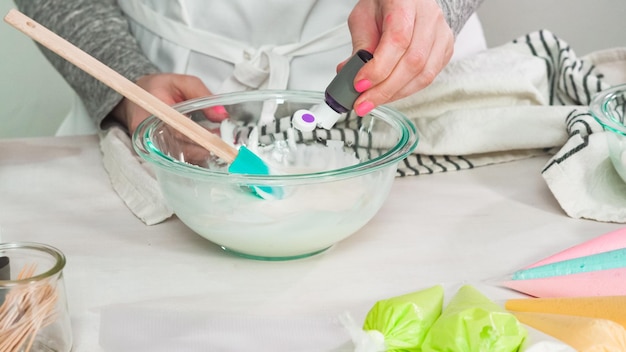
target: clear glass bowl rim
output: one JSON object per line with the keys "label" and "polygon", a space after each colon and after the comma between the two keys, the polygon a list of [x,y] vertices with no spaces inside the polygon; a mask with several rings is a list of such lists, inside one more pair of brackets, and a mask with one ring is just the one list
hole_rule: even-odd
{"label": "clear glass bowl rim", "polygon": [[[398,142],[387,152],[373,159],[348,167],[313,173],[297,174],[280,174],[262,175],[234,174],[208,170],[176,160],[162,153],[149,152],[150,136],[154,129],[164,123],[154,116],[150,116],[139,125],[132,136],[133,146],[138,155],[145,160],[163,169],[183,176],[204,179],[218,179],[222,182],[237,183],[243,182],[248,183],[268,184],[303,181],[311,182],[335,180],[363,175],[399,162],[415,149],[419,139],[415,125],[404,115],[395,109],[385,106],[379,106],[369,113],[374,116],[382,119],[398,128],[400,135]],[[178,111],[184,114],[209,106],[242,103],[252,100],[259,101],[265,99],[278,99],[291,100],[295,99],[300,103],[318,103],[323,101],[325,93],[313,91],[281,90],[254,90],[256,91],[237,92],[220,94],[186,101],[172,106]],[[391,115],[394,119],[386,117]]]}
{"label": "clear glass bowl rim", "polygon": [[626,84],[621,84],[608,89],[603,90],[597,93],[594,96],[589,106],[591,113],[595,120],[602,125],[604,129],[626,136],[626,126],[623,124],[618,122],[611,118],[609,113],[608,104],[616,98],[619,94],[626,93]]}
{"label": "clear glass bowl rim", "polygon": [[31,277],[19,280],[0,280],[0,288],[3,288],[20,285],[31,282],[36,282],[56,275],[62,271],[66,263],[65,255],[58,249],[52,246],[46,244],[33,242],[10,242],[8,243],[0,243],[0,255],[4,251],[8,250],[23,249],[42,252],[50,255],[55,260],[55,264],[47,271]]}

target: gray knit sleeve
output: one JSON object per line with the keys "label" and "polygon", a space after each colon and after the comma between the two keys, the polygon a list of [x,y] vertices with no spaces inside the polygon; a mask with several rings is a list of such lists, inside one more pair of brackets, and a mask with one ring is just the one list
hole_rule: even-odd
{"label": "gray knit sleeve", "polygon": [[[19,10],[104,63],[133,82],[143,75],[159,72],[158,70],[143,54],[135,39],[130,32],[128,23],[114,0],[13,0]],[[80,69],[48,50],[40,46],[43,53],[81,98],[93,120],[99,125],[123,97]]]}
{"label": "gray knit sleeve", "polygon": [[458,35],[461,30],[471,15],[476,12],[483,0],[436,0],[441,8],[448,24],[453,31],[455,36]]}

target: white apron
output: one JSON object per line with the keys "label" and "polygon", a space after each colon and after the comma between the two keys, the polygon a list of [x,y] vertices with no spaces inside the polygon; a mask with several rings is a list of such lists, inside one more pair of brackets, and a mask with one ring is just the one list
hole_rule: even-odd
{"label": "white apron", "polygon": [[[352,50],[350,34],[347,25],[347,18],[357,0],[167,0],[124,0],[117,2],[129,19],[132,31],[145,54],[161,71],[193,75],[199,77],[213,93],[258,89],[286,89],[323,91],[335,75],[335,66],[348,57]],[[459,35],[454,58],[459,58],[486,48],[481,26],[475,14]],[[74,108],[57,133],[59,135],[93,133],[97,131],[97,127],[84,121],[89,119],[80,103]]]}

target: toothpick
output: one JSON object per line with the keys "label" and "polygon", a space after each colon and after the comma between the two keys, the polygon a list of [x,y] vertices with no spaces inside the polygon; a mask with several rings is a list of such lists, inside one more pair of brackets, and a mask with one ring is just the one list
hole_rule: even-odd
{"label": "toothpick", "polygon": [[[39,330],[54,322],[56,315],[57,291],[47,279],[35,282],[19,285],[10,289],[6,295],[5,300],[0,307],[0,351],[15,352],[21,351],[29,352],[35,340]],[[22,268],[17,277],[18,280],[24,280],[33,277],[36,271],[36,265],[32,264]]]}

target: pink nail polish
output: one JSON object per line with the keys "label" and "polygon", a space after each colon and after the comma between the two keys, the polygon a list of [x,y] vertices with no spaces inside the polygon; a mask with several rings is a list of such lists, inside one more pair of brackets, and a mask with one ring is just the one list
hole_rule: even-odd
{"label": "pink nail polish", "polygon": [[356,112],[358,116],[364,116],[374,109],[374,104],[368,101],[366,101],[361,103],[355,108],[355,112]]}
{"label": "pink nail polish", "polygon": [[365,79],[361,79],[363,80],[358,81],[355,86],[355,90],[360,93],[364,92],[372,86],[372,84],[369,80]]}
{"label": "pink nail polish", "polygon": [[359,71],[367,62],[373,58],[372,54],[364,50],[359,50],[356,54],[351,57],[342,68],[327,87],[325,91],[325,100],[328,106],[338,113],[345,113],[352,109],[360,93],[355,90],[354,85],[354,81],[356,76]]}
{"label": "pink nail polish", "polygon": [[214,106],[213,109],[217,114],[223,115],[227,114],[227,112],[224,106],[218,105],[219,106]]}

